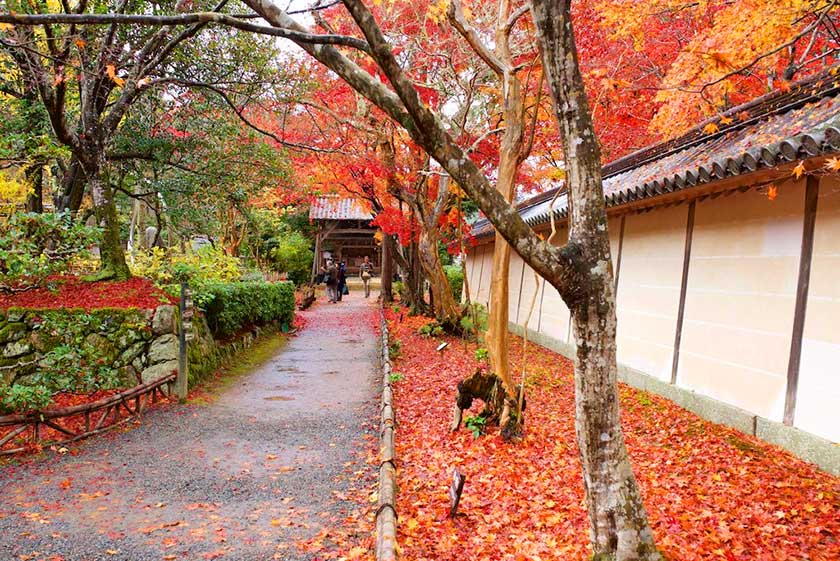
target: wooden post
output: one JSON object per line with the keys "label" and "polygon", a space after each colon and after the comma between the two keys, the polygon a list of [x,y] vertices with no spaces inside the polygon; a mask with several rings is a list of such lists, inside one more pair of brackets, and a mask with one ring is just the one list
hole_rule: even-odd
{"label": "wooden post", "polygon": [[188,312],[191,306],[188,305],[189,291],[187,283],[182,282],[179,306],[179,358],[178,373],[176,381],[176,395],[181,402],[186,401],[188,390],[188,368],[187,345],[187,330],[190,326]]}
{"label": "wooden post", "polygon": [[793,327],[787,375],[787,383],[784,407],[783,421],[784,425],[793,426],[798,385],[809,288],[811,264],[814,244],[814,237],[820,181],[816,175],[808,175],[806,181],[803,228]]}
{"label": "wooden post", "polygon": [[465,480],[465,476],[459,472],[459,471],[456,467],[453,471],[453,479],[449,490],[450,502],[450,509],[449,518],[455,518],[463,490]]}

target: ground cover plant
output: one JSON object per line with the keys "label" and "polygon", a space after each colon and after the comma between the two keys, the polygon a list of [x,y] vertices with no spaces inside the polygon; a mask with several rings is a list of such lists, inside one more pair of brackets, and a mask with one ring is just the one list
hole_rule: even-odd
{"label": "ground cover plant", "polygon": [[[393,337],[403,342],[393,368],[404,376],[396,385],[399,537],[403,560],[507,560],[588,559],[590,555],[580,462],[574,432],[574,382],[571,362],[551,351],[529,344],[526,388],[529,414],[523,440],[505,444],[494,427],[450,433],[448,424],[458,381],[481,364],[476,358],[476,345],[452,337],[443,353],[434,351],[443,339],[419,335],[418,330],[430,320],[388,310],[386,314]],[[840,558],[840,481],[780,449],[729,428],[708,422],[660,397],[620,385],[622,423],[656,540],[666,558],[672,561],[719,560],[794,560],[826,561]],[[468,477],[456,520],[446,519],[449,503],[447,492],[454,466]],[[521,374],[522,339],[512,336],[513,372]],[[467,415],[477,416],[482,405],[477,402]]]}

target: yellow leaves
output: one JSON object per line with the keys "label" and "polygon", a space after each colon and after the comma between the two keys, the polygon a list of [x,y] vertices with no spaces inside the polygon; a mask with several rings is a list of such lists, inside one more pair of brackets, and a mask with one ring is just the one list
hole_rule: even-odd
{"label": "yellow leaves", "polygon": [[708,123],[702,130],[704,133],[709,134],[713,134],[719,131],[719,126],[715,123]]}
{"label": "yellow leaves", "polygon": [[778,189],[776,185],[771,185],[768,189],[767,194],[768,200],[772,201],[776,199],[778,193]]}
{"label": "yellow leaves", "polygon": [[836,172],[840,171],[840,158],[836,157],[826,159],[824,166],[824,168],[829,171]]}
{"label": "yellow leaves", "polygon": [[798,165],[792,169],[792,175],[797,179],[799,179],[804,175],[806,171],[804,163],[804,161],[800,161]]}
{"label": "yellow leaves", "polygon": [[437,1],[430,3],[426,13],[427,17],[436,23],[440,24],[446,20],[449,6],[449,0],[437,0]]}
{"label": "yellow leaves", "polygon": [[[11,174],[0,172],[0,210],[6,207],[13,209],[17,206],[24,203],[31,189],[28,183],[24,181],[19,173]],[[4,214],[7,211],[3,210]]]}
{"label": "yellow leaves", "polygon": [[735,121],[731,118],[726,116],[721,116],[720,121],[721,125],[729,125],[733,123]]}
{"label": "yellow leaves", "polygon": [[115,66],[111,64],[106,66],[106,74],[117,86],[121,87],[125,85],[125,80],[117,76]]}

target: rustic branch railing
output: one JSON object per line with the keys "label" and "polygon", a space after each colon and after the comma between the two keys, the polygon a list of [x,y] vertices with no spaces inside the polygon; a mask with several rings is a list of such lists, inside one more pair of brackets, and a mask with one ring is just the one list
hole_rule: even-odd
{"label": "rustic branch railing", "polygon": [[[66,444],[106,431],[134,418],[152,403],[156,403],[160,397],[168,397],[162,386],[173,384],[177,375],[173,373],[155,381],[139,385],[114,395],[90,403],[74,406],[20,414],[0,416],[0,429],[10,426],[14,428],[0,438],[0,455],[7,455],[26,451],[33,445],[38,445],[41,440],[41,431],[44,426],[67,438],[56,440],[50,440],[50,444]],[[9,443],[18,442],[17,438],[28,430],[32,432],[29,436],[29,446],[19,446],[15,448],[7,448]],[[68,421],[83,416],[83,426],[75,429],[66,423],[62,426],[62,420]]]}

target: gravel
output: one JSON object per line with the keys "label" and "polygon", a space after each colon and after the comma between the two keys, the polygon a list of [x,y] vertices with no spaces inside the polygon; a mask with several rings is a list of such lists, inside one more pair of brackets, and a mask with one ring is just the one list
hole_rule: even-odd
{"label": "gravel", "polygon": [[265,559],[306,560],[318,553],[300,551],[295,545],[346,522],[346,518],[371,514],[348,496],[372,492],[376,473],[365,457],[375,442],[379,395],[375,325],[376,310],[372,302],[354,295],[337,304],[320,303],[306,312],[306,329],[289,339],[271,359],[233,382],[208,404],[163,405],[149,411],[130,430],[116,431],[72,447],[66,455],[51,452],[0,468],[0,560],[133,561],[180,559],[261,560]]}

